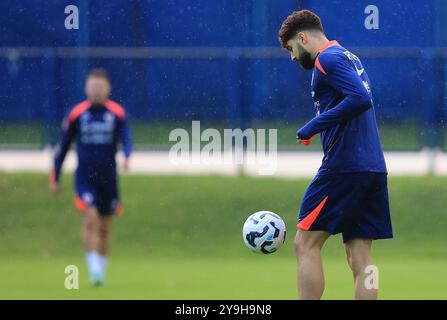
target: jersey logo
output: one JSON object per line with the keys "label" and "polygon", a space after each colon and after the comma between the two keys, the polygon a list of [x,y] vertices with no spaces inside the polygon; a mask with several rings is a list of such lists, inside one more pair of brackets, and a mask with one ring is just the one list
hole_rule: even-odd
{"label": "jersey logo", "polygon": [[316,115],[318,116],[320,113],[320,101],[315,101],[314,104],[315,110],[316,108]]}
{"label": "jersey logo", "polygon": [[355,68],[358,75],[359,76],[361,76],[364,72],[365,71],[363,67],[359,58],[354,54],[348,51],[345,51],[344,53],[348,58],[348,59],[352,61],[354,68]]}
{"label": "jersey logo", "polygon": [[359,69],[354,65],[357,72],[358,76],[361,76],[363,74],[364,70],[364,68]]}
{"label": "jersey logo", "polygon": [[368,82],[366,81],[362,81],[365,88],[369,94],[372,94],[370,86]]}
{"label": "jersey logo", "polygon": [[111,112],[108,112],[104,113],[103,119],[105,122],[110,123],[114,121],[114,116]]}

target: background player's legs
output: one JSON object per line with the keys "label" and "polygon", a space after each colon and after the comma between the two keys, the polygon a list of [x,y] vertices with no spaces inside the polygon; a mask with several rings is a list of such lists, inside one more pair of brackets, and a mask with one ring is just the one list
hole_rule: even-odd
{"label": "background player's legs", "polygon": [[322,231],[307,231],[299,229],[296,234],[295,241],[295,246],[298,266],[297,271],[297,282],[299,298],[305,300],[311,300],[320,299],[324,290],[324,277],[321,256],[321,250],[325,242],[330,235],[329,233]]}
{"label": "background player's legs", "polygon": [[98,250],[100,257],[101,261],[101,265],[103,272],[105,272],[107,265],[107,257],[109,253],[110,239],[110,231],[112,220],[112,215],[100,215],[99,220],[99,243]]}
{"label": "background player's legs", "polygon": [[88,207],[87,211],[84,214],[82,220],[81,235],[84,245],[86,253],[86,258],[90,276],[91,281],[96,284],[102,284],[102,273],[101,258],[99,253],[100,243],[100,217],[98,212],[95,207]]}
{"label": "background player's legs", "polygon": [[82,217],[81,237],[83,242],[84,246],[86,252],[98,252],[99,248],[100,238],[99,230],[100,222],[100,217],[98,212],[95,207],[88,207],[88,208]]}
{"label": "background player's legs", "polygon": [[365,273],[365,268],[372,264],[371,259],[371,251],[372,239],[354,239],[345,243],[345,247],[349,266],[353,272],[355,288],[355,299],[369,300],[373,300],[377,299],[378,291],[377,289],[369,289],[365,287],[365,278],[369,275]]}

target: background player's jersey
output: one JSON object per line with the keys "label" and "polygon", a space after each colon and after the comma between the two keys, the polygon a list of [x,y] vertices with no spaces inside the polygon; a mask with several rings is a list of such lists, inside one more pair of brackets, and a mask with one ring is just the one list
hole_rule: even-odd
{"label": "background player's jersey", "polygon": [[76,137],[77,143],[78,168],[77,173],[83,172],[87,175],[102,175],[114,174],[116,170],[116,163],[115,156],[117,148],[118,139],[122,141],[125,157],[129,157],[132,150],[132,145],[130,131],[126,119],[125,111],[120,105],[113,101],[107,100],[105,105],[93,106],[87,101],[82,102],[73,108],[68,116],[63,123],[63,134],[61,143],[55,155],[54,164],[53,180],[58,181],[63,161],[70,146],[72,140]]}
{"label": "background player's jersey", "polygon": [[311,89],[317,116],[297,132],[297,137],[301,139],[308,139],[320,132],[324,155],[323,162],[318,174],[352,172],[375,172],[386,173],[386,167],[378,133],[370,83],[369,79],[359,59],[335,41],[331,41],[321,50],[316,59],[312,77]]}

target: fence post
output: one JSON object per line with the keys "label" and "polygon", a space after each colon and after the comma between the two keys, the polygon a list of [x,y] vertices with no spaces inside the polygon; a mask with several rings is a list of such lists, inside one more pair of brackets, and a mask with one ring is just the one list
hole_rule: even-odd
{"label": "fence post", "polygon": [[[77,47],[90,47],[90,39],[89,8],[89,4],[88,0],[82,0],[79,2],[80,24],[78,32],[77,30],[76,43]],[[87,57],[83,58],[77,58],[76,63],[76,85],[79,96],[84,96],[84,87],[85,77],[90,67],[89,63],[90,59]]]}
{"label": "fence post", "polygon": [[43,123],[41,147],[48,145],[54,146],[57,142],[59,129],[58,114],[57,92],[57,58],[53,49],[49,49],[44,53],[43,62],[45,66],[45,78],[47,79],[46,102],[44,106],[43,119],[44,123]]}
{"label": "fence post", "polygon": [[[439,122],[440,126],[441,133],[443,133],[443,130],[446,125],[447,99],[447,66],[446,61],[445,50],[441,49],[447,48],[447,40],[446,36],[447,30],[447,2],[443,0],[435,0],[434,5],[434,13],[435,17],[434,21],[435,25],[435,44],[436,48],[441,48],[438,52],[437,62],[439,63],[440,74],[438,79],[440,86],[440,98],[441,100],[438,104],[439,114],[441,118]],[[443,138],[440,142],[444,143]],[[444,145],[441,146],[443,149]]]}
{"label": "fence post", "polygon": [[447,17],[447,2],[440,0],[435,0],[433,3],[434,45],[435,50],[429,54],[429,58],[427,62],[428,67],[433,71],[433,83],[435,84],[431,90],[432,98],[428,107],[425,130],[427,134],[426,139],[426,144],[428,148],[428,174],[436,174],[436,161],[438,152],[444,148],[444,131],[446,114],[445,113],[447,101],[447,67],[445,62],[445,58],[442,54],[442,48],[447,47],[447,40],[445,36],[447,29],[447,25],[446,21]]}
{"label": "fence post", "polygon": [[[229,119],[229,123],[232,129],[239,128],[242,130],[246,130],[246,120],[243,115],[244,113],[242,99],[242,81],[241,58],[241,48],[229,48],[227,51],[227,61],[226,61],[228,73],[227,98],[227,118]],[[241,164],[237,164],[237,171],[238,175],[243,175],[245,166],[244,163]],[[246,142],[244,138],[243,143],[243,151],[242,149],[243,159],[243,163],[246,160]],[[242,152],[234,149],[237,147],[232,142],[232,146],[235,152]]]}

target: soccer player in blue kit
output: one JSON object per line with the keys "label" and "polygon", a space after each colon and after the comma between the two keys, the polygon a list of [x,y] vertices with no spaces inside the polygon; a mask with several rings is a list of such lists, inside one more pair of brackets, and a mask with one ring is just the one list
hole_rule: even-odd
{"label": "soccer player in blue kit", "polygon": [[389,238],[393,238],[389,207],[387,185],[387,172],[377,127],[370,81],[359,59],[336,41],[329,41],[324,33],[320,18],[310,10],[301,10],[293,13],[284,21],[279,32],[279,39],[282,46],[290,52],[292,60],[299,62],[304,69],[312,71],[311,91],[317,115],[297,132],[297,140],[304,145],[309,145],[314,135],[320,134],[324,155],[321,167],[305,193],[300,209],[295,240],[297,260],[298,293],[301,299],[320,299],[324,290],[324,279],[321,255],[321,249],[330,235],[341,233],[343,237],[348,263],[353,273],[356,299],[377,299],[378,291],[375,286],[365,286],[365,280],[371,275],[365,271],[372,265],[371,254],[372,240]]}
{"label": "soccer player in blue kit", "polygon": [[91,282],[95,285],[103,285],[105,277],[110,240],[110,227],[113,214],[122,212],[122,207],[119,200],[116,162],[115,158],[118,140],[122,141],[125,158],[124,169],[128,169],[130,156],[132,149],[131,135],[127,123],[125,111],[119,104],[109,99],[111,87],[107,72],[103,69],[93,69],[87,77],[85,87],[87,99],[74,107],[63,122],[63,129],[62,140],[56,152],[54,159],[54,168],[50,176],[50,187],[56,196],[60,191],[60,174],[62,165],[72,140],[76,139],[78,164],[75,174],[75,203],[77,208],[83,212],[81,232],[81,236],[86,252],[86,258]]}

